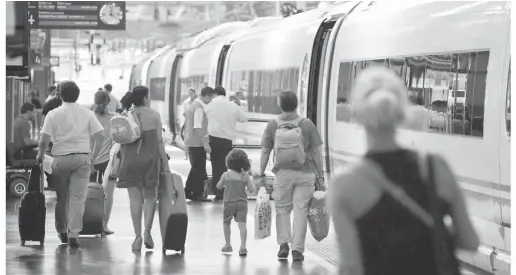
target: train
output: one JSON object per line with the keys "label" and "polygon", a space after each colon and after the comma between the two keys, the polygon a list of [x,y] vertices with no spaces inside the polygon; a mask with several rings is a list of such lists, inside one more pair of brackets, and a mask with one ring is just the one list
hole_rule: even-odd
{"label": "train", "polygon": [[253,163],[253,171],[258,171],[261,137],[268,121],[280,113],[275,99],[281,90],[297,91],[299,102],[298,114],[311,119],[319,129],[324,142],[325,173],[328,180],[348,163],[356,161],[366,150],[364,131],[354,120],[352,110],[353,84],[358,72],[370,66],[385,66],[395,70],[408,87],[408,96],[415,105],[409,110],[408,121],[398,135],[399,142],[408,147],[438,153],[448,160],[465,196],[472,220],[480,236],[481,245],[475,253],[459,252],[458,256],[463,263],[474,269],[491,274],[510,274],[511,253],[510,110],[511,73],[510,68],[510,2],[472,1],[342,1],[284,18],[273,17],[247,22],[226,23],[186,38],[175,45],[166,47],[133,67],[130,86],[145,85],[150,87],[152,107],[160,111],[166,133],[177,137],[184,119],[180,116],[183,101],[187,98],[189,87],[200,91],[203,86],[223,86],[230,95],[239,93],[244,96],[250,122],[237,125],[236,146],[246,149]]}

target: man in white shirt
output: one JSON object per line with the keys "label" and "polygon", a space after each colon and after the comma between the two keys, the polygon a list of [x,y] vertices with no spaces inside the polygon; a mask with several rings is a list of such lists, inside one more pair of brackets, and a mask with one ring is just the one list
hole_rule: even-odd
{"label": "man in white shirt", "polygon": [[104,140],[103,133],[103,128],[92,111],[80,106],[76,102],[80,94],[80,89],[74,82],[69,81],[60,84],[61,98],[63,102],[61,106],[49,112],[46,117],[41,132],[41,137],[39,143],[39,150],[37,158],[40,163],[43,159],[51,138],[53,142],[52,153],[53,153],[52,178],[57,196],[57,202],[55,209],[56,228],[62,243],[68,243],[72,247],[79,247],[78,236],[83,227],[83,217],[91,167],[91,158],[99,153],[100,146],[95,147],[93,154],[90,150],[90,139],[94,139],[97,144],[101,144]]}
{"label": "man in white shirt", "polygon": [[110,100],[108,105],[107,106],[108,110],[113,113],[116,113],[118,109],[119,110],[122,109],[122,106],[119,100],[112,94],[112,90],[113,88],[111,84],[106,84],[103,89],[109,93]]}
{"label": "man in white shirt", "polygon": [[235,130],[237,122],[247,122],[247,115],[238,105],[231,101],[226,96],[226,92],[224,88],[219,86],[214,89],[216,96],[205,109],[208,122],[208,132],[211,150],[212,174],[212,189],[215,195],[216,195],[215,200],[223,200],[223,190],[218,190],[216,186],[222,175],[227,169],[225,162],[226,157],[233,148],[233,142],[235,134]]}

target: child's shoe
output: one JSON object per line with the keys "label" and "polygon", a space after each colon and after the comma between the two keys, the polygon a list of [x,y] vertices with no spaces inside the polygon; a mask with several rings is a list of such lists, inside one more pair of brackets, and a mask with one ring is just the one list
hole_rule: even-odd
{"label": "child's shoe", "polygon": [[247,249],[245,248],[241,248],[239,251],[239,256],[245,257],[246,255],[247,257]]}
{"label": "child's shoe", "polygon": [[221,248],[222,253],[231,253],[233,250],[231,246],[226,244],[222,249]]}

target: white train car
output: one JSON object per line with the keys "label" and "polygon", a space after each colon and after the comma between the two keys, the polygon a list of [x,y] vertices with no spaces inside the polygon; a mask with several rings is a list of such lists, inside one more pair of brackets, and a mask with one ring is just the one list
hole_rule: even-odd
{"label": "white train car", "polygon": [[[511,229],[510,210],[510,135],[507,126],[510,121],[506,121],[509,71],[510,54],[510,2],[422,2],[409,7],[392,10],[380,3],[370,9],[354,13],[345,19],[330,43],[335,45],[333,54],[327,57],[328,63],[323,74],[328,82],[327,96],[321,96],[327,107],[324,112],[327,121],[325,126],[327,150],[331,171],[363,154],[366,148],[364,131],[351,119],[339,119],[337,103],[341,97],[347,99],[347,104],[353,104],[351,87],[358,71],[375,63],[390,67],[399,73],[408,86],[409,96],[418,98],[417,104],[429,113],[439,113],[449,125],[438,129],[402,130],[399,134],[399,141],[406,146],[438,153],[448,160],[463,190],[473,222],[480,236],[482,245],[477,253],[461,253],[461,259],[484,270],[501,274],[509,274]],[[438,108],[431,100],[433,94],[443,94],[447,101],[449,96],[461,90],[461,85],[465,91],[465,97],[454,99],[465,103],[451,108],[445,103],[443,108]],[[451,84],[445,89],[440,88],[442,82]],[[453,82],[463,79],[461,84]]]}
{"label": "white train car", "polygon": [[[300,100],[299,111],[305,117],[309,112],[318,111],[306,102],[313,99],[310,95],[322,87],[315,82],[309,81],[309,77],[317,72],[322,65],[320,60],[317,56],[321,55],[320,47],[327,38],[337,19],[353,10],[358,2],[347,2],[309,11],[286,18],[279,22],[274,23],[274,28],[264,29],[253,29],[235,41],[229,49],[225,63],[223,86],[228,90],[242,92],[247,100],[248,109],[250,120],[246,123],[238,123],[235,144],[246,149],[252,160],[252,171],[258,171],[261,146],[261,138],[268,121],[276,116],[280,111],[277,105],[277,96],[280,90],[289,90],[296,91]],[[271,171],[265,172],[272,176]],[[316,122],[316,118],[310,117]]]}
{"label": "white train car", "polygon": [[[470,214],[483,243],[476,253],[460,253],[459,258],[477,269],[497,274],[509,274],[511,249],[510,192],[510,56],[510,2],[442,2],[416,1],[393,5],[385,2],[363,2],[356,6],[354,2],[346,2],[297,15],[276,24],[274,29],[266,32],[249,33],[233,43],[227,55],[223,84],[227,89],[245,91],[252,122],[239,125],[237,143],[241,146],[258,151],[262,133],[268,119],[277,114],[276,95],[279,90],[288,89],[297,91],[300,101],[299,113],[311,118],[319,128],[325,142],[326,171],[329,177],[348,162],[356,161],[364,152],[366,147],[363,130],[353,121],[351,96],[354,78],[359,71],[373,65],[387,66],[396,71],[408,86],[409,96],[416,106],[411,110],[406,128],[399,133],[399,141],[406,146],[439,153],[449,161],[466,197]],[[257,169],[259,154],[249,153],[253,159],[253,169]],[[451,97],[455,104],[448,104]],[[465,89],[464,96],[458,94]]]}
{"label": "white train car", "polygon": [[277,17],[265,17],[246,22],[236,22],[226,23],[191,36],[181,41],[174,47],[168,47],[149,58],[141,67],[140,71],[142,80],[140,84],[149,86],[151,92],[152,106],[160,112],[166,136],[174,137],[178,134],[184,122],[182,114],[182,104],[188,96],[188,89],[193,88],[199,93],[202,88],[207,85],[214,87],[221,83],[223,65],[225,54],[229,48],[229,44],[250,28],[260,26],[281,20]]}

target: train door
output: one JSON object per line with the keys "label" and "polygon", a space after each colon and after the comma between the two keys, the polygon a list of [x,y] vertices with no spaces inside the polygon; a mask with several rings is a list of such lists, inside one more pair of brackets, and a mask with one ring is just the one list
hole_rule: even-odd
{"label": "train door", "polygon": [[177,87],[179,86],[179,67],[183,57],[182,54],[178,54],[175,58],[172,66],[170,82],[169,97],[169,124],[170,130],[174,137],[177,137],[178,132],[181,128],[176,119],[177,108],[176,105],[181,104],[180,99],[180,92]]}
{"label": "train door", "polygon": [[219,56],[218,62],[217,64],[216,79],[215,81],[216,85],[214,86],[220,86],[222,85],[222,81],[224,70],[226,57],[228,53],[229,49],[231,45],[224,45]]}
{"label": "train door", "polygon": [[322,130],[320,126],[322,121],[320,113],[321,110],[319,97],[321,99],[322,88],[324,76],[325,58],[327,51],[330,34],[336,22],[335,20],[329,20],[322,23],[316,35],[312,51],[309,76],[307,100],[306,105],[307,111],[306,116],[314,122],[320,131]]}

